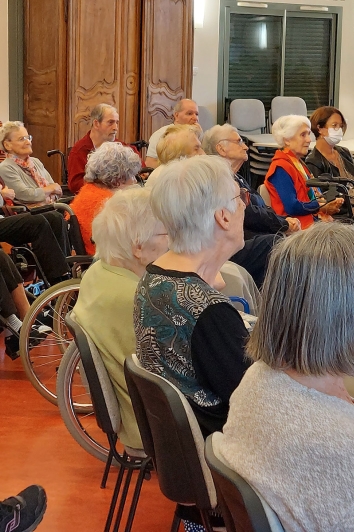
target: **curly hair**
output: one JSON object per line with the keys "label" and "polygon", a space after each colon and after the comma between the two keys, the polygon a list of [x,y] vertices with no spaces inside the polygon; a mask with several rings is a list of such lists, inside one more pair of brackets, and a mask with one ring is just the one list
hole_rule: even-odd
{"label": "curly hair", "polygon": [[131,179],[138,173],[141,168],[141,162],[139,156],[134,152],[132,148],[124,146],[118,142],[104,142],[100,147],[89,155],[85,170],[85,181],[89,183],[99,183],[109,188],[117,188]]}

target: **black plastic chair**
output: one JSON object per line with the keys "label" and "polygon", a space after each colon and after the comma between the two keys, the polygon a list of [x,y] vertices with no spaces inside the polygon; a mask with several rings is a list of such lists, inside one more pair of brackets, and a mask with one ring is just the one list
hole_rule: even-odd
{"label": "black plastic chair", "polygon": [[215,483],[218,499],[218,503],[221,508],[225,523],[227,532],[285,532],[276,514],[269,506],[241,476],[231,469],[225,464],[214,450],[213,445],[222,434],[217,432],[207,437],[205,447],[205,456]]}
{"label": "black plastic chair", "polygon": [[136,356],[132,355],[125,360],[125,371],[126,381],[141,435],[145,451],[152,459],[156,470],[161,491],[169,499],[177,503],[175,517],[172,524],[171,531],[175,532],[179,529],[178,505],[195,505],[200,513],[202,522],[207,532],[212,532],[209,515],[209,511],[216,507],[216,494],[211,474],[204,457],[204,440],[197,421],[189,403],[180,391],[172,384],[165,379],[142,368]]}
{"label": "black plastic chair", "polygon": [[111,382],[98,350],[89,336],[77,322],[73,312],[66,316],[65,320],[69,329],[80,352],[82,363],[90,390],[93,406],[96,416],[97,424],[106,435],[109,443],[110,452],[108,458],[101,486],[105,485],[111,463],[114,458],[120,467],[104,531],[108,532],[110,530],[125,472],[126,477],[121,495],[113,531],[118,532],[126,499],[134,469],[139,471],[125,528],[125,532],[130,532],[132,525],[144,478],[150,478],[151,459],[140,450],[135,450],[126,448],[123,454],[119,453],[116,446],[118,439],[117,435],[121,421],[118,401]]}

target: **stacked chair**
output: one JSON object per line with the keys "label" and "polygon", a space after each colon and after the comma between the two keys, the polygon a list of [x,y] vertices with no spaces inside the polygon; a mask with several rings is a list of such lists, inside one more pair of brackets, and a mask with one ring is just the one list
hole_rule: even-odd
{"label": "stacked chair", "polygon": [[236,99],[231,102],[230,107],[230,123],[238,129],[239,133],[246,141],[249,148],[248,173],[248,181],[255,190],[263,181],[275,152],[277,145],[273,136],[266,132],[266,117],[264,105],[260,100],[254,99]]}

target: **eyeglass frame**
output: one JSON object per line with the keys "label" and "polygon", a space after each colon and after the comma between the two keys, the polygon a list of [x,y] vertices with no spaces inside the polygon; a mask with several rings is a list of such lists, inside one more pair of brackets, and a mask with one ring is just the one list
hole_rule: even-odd
{"label": "eyeglass frame", "polygon": [[250,204],[250,193],[247,189],[242,187],[241,189],[240,187],[240,194],[232,198],[231,202],[232,201],[235,199],[239,198],[242,200],[246,207]]}
{"label": "eyeglass frame", "polygon": [[18,139],[14,140],[6,139],[3,140],[10,142],[23,142],[27,140],[29,140],[31,143],[33,139],[33,136],[29,134],[30,135],[23,136]]}
{"label": "eyeglass frame", "polygon": [[246,143],[242,138],[241,136],[238,140],[228,139],[222,139],[217,142],[219,143],[225,141],[233,143],[238,145],[241,146]]}

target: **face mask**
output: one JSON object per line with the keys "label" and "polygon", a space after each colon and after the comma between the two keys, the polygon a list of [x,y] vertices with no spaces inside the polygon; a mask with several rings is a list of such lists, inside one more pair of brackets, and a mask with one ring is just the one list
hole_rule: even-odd
{"label": "face mask", "polygon": [[343,133],[342,128],[336,130],[332,128],[328,128],[328,136],[323,137],[329,145],[333,147],[334,146],[341,142],[343,138]]}

